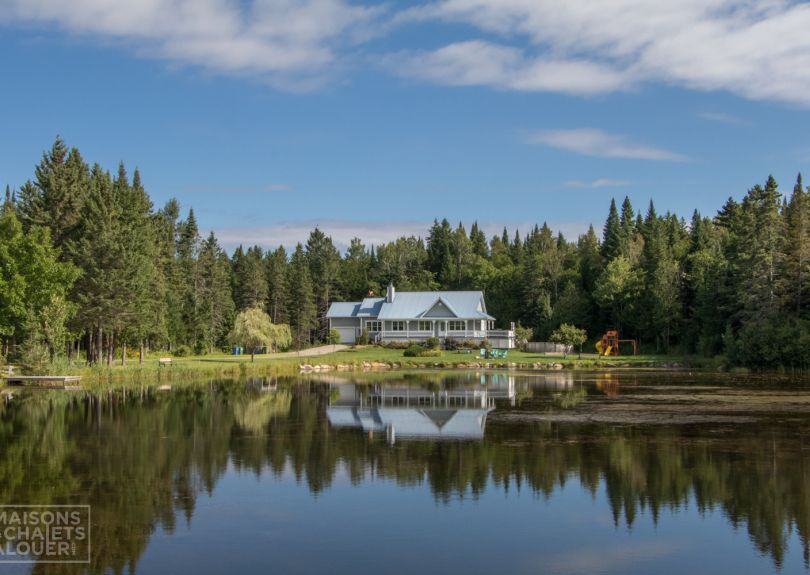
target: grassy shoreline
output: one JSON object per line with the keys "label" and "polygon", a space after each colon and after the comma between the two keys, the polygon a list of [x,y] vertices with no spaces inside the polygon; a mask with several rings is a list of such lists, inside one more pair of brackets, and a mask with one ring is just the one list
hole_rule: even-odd
{"label": "grassy shoreline", "polygon": [[521,370],[635,369],[696,367],[687,359],[679,356],[650,355],[636,356],[600,357],[594,354],[572,354],[567,357],[547,355],[510,350],[506,358],[492,359],[479,358],[477,353],[468,354],[445,350],[438,357],[404,357],[403,350],[368,346],[354,348],[313,356],[282,354],[257,355],[253,363],[248,356],[211,355],[174,358],[171,366],[158,366],[158,359],[161,355],[148,356],[141,364],[137,359],[128,359],[126,365],[88,367],[79,365],[52,366],[47,373],[51,375],[82,375],[82,387],[117,383],[162,382],[178,382],[198,379],[202,377],[229,379],[233,378],[292,375],[330,371],[366,371],[400,369],[516,369]]}

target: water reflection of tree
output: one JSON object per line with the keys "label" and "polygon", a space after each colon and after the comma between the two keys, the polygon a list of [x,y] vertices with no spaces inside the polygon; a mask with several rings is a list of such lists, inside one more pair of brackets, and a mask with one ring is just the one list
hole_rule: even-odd
{"label": "water reflection of tree", "polygon": [[[18,397],[0,413],[0,501],[11,503],[85,503],[93,506],[93,561],[88,572],[122,571],[135,566],[155,529],[174,530],[178,520],[192,522],[196,498],[200,492],[212,493],[229,460],[242,472],[282,474],[288,469],[315,494],[327,489],[341,467],[357,485],[371,474],[407,485],[427,484],[438,501],[479,496],[486,489],[527,490],[548,498],[561,486],[576,480],[593,494],[603,485],[616,523],[623,522],[632,527],[640,511],[646,509],[656,521],[662,510],[679,508],[690,502],[703,512],[719,508],[734,526],[747,529],[754,544],[779,566],[784,558],[789,531],[796,528],[807,553],[810,530],[810,487],[805,479],[810,460],[799,439],[806,430],[796,425],[773,437],[767,429],[732,430],[706,435],[684,427],[648,429],[548,423],[490,424],[484,442],[401,442],[392,448],[382,438],[371,440],[360,431],[330,429],[324,415],[329,389],[307,384],[280,384],[276,391],[266,392],[235,384],[160,393],[112,394],[76,396],[54,393]],[[66,572],[82,570],[72,565]]]}

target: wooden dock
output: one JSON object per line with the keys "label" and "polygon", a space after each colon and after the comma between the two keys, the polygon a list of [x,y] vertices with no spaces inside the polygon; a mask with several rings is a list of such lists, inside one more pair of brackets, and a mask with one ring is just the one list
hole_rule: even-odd
{"label": "wooden dock", "polygon": [[2,376],[2,380],[6,383],[14,385],[36,384],[46,386],[61,386],[66,389],[70,387],[75,387],[68,384],[77,384],[81,381],[81,376],[73,375],[66,375],[60,376],[56,375],[34,376],[12,375]]}

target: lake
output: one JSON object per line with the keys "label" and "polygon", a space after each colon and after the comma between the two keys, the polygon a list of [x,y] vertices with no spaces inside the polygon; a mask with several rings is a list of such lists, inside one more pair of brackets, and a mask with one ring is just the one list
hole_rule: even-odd
{"label": "lake", "polygon": [[90,564],[0,564],[0,573],[365,573],[753,573],[807,573],[810,535],[810,386],[785,378],[658,372],[569,373],[449,372],[334,374],[311,378],[274,378],[177,384],[161,391],[155,386],[87,392],[5,390],[0,406],[0,505],[90,505]]}

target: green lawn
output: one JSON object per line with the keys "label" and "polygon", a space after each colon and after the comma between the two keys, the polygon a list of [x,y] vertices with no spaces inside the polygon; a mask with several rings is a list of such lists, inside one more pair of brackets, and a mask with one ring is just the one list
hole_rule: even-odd
{"label": "green lawn", "polygon": [[253,363],[249,355],[236,356],[220,354],[174,358],[171,366],[158,367],[158,358],[167,354],[155,354],[147,357],[141,365],[137,359],[129,359],[124,367],[118,361],[110,367],[54,366],[49,371],[54,374],[83,376],[83,384],[88,385],[115,383],[197,380],[201,378],[237,378],[243,376],[291,375],[299,373],[301,365],[352,366],[352,369],[362,369],[364,363],[386,364],[386,367],[409,368],[433,368],[454,367],[460,364],[486,364],[493,367],[535,368],[550,364],[560,364],[567,369],[597,369],[603,367],[663,367],[683,362],[682,358],[671,356],[624,356],[601,358],[595,354],[583,354],[581,360],[576,353],[566,357],[554,356],[510,350],[505,359],[481,359],[476,349],[470,354],[444,350],[439,357],[404,357],[402,349],[390,349],[373,346],[366,346],[310,357],[281,354],[256,355]]}

